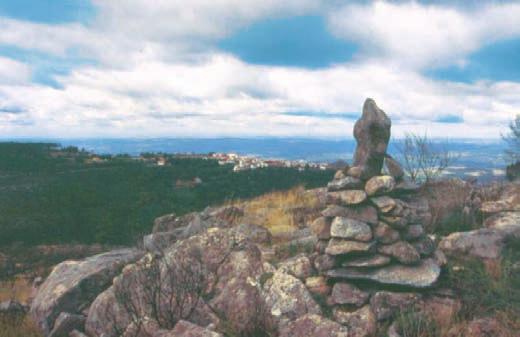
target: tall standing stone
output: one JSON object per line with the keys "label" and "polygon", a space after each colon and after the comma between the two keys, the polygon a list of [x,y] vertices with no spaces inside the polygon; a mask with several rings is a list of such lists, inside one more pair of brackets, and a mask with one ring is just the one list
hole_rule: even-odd
{"label": "tall standing stone", "polygon": [[354,158],[354,166],[350,171],[364,180],[381,174],[386,152],[390,137],[391,121],[383,110],[379,109],[373,99],[368,98],[364,103],[362,117],[356,123],[354,129],[354,136],[357,142],[357,145]]}

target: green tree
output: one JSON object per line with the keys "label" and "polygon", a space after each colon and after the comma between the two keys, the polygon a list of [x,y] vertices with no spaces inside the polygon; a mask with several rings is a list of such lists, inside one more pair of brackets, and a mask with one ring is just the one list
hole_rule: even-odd
{"label": "green tree", "polygon": [[509,132],[502,135],[503,140],[507,143],[508,147],[505,152],[510,162],[514,163],[520,161],[520,114],[518,114],[513,121],[510,122],[509,127]]}

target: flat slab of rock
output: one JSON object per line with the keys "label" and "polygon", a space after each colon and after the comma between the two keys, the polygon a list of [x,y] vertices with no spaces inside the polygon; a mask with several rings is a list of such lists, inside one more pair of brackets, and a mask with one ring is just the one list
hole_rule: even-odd
{"label": "flat slab of rock", "polygon": [[403,264],[409,265],[418,263],[420,259],[420,255],[414,247],[410,243],[403,241],[399,241],[390,245],[383,245],[378,247],[378,252],[387,255],[391,256]]}
{"label": "flat slab of rock", "polygon": [[37,325],[47,334],[52,330],[55,320],[61,312],[79,313],[84,309],[103,291],[111,285],[113,279],[121,270],[124,266],[137,260],[142,256],[143,252],[133,249],[121,249],[98,255],[79,261],[66,261],[57,265],[39,289],[37,294],[32,303],[30,314]]}
{"label": "flat slab of rock", "polygon": [[350,207],[344,207],[336,205],[330,205],[321,213],[325,217],[331,218],[338,217],[345,217],[350,218],[356,220],[362,221],[368,224],[378,224],[378,216],[377,211],[374,207],[367,205],[361,205]]}
{"label": "flat slab of rock", "polygon": [[421,261],[419,265],[413,266],[395,265],[384,267],[374,270],[364,270],[356,268],[341,268],[330,270],[326,275],[332,278],[356,280],[367,280],[383,284],[392,285],[405,286],[417,288],[426,288],[431,286],[438,280],[440,273],[440,268],[433,259],[426,259]]}
{"label": "flat slab of rock", "polygon": [[343,217],[336,217],[332,222],[330,233],[332,237],[348,239],[367,242],[372,240],[372,231],[370,227],[365,223],[354,219]]}
{"label": "flat slab of rock", "polygon": [[357,205],[363,203],[367,198],[367,194],[362,190],[346,190],[348,191],[330,192],[328,194],[328,198],[330,203],[342,205]]}
{"label": "flat slab of rock", "polygon": [[328,246],[325,250],[326,254],[333,255],[340,255],[358,252],[368,252],[373,250],[376,245],[372,242],[369,243],[342,239],[332,238],[329,242]]}
{"label": "flat slab of rock", "polygon": [[364,257],[356,257],[343,262],[342,265],[344,267],[349,267],[368,268],[381,267],[390,264],[391,258],[387,256],[376,254],[376,255]]}
{"label": "flat slab of rock", "polygon": [[362,184],[360,180],[356,178],[348,176],[340,179],[336,179],[328,183],[327,188],[329,192],[338,191],[352,189],[357,189],[362,188]]}

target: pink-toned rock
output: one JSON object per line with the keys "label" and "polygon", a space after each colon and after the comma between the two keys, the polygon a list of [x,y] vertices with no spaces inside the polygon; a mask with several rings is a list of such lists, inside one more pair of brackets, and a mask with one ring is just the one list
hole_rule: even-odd
{"label": "pink-toned rock", "polygon": [[297,319],[281,329],[280,333],[280,337],[351,337],[348,328],[336,322],[330,320],[319,315],[311,314],[307,314]]}
{"label": "pink-toned rock", "polygon": [[358,307],[362,306],[367,302],[369,297],[369,293],[361,290],[357,287],[351,284],[347,283],[335,283],[332,289],[331,300],[334,304],[340,304],[338,305],[347,304],[354,305]]}

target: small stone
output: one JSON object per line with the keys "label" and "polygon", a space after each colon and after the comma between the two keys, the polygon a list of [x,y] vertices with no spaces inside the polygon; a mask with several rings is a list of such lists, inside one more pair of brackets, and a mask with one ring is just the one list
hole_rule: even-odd
{"label": "small stone", "polygon": [[381,284],[411,287],[418,288],[427,288],[432,286],[438,279],[440,275],[440,269],[434,259],[426,259],[421,261],[418,265],[413,266],[397,265],[392,265],[374,269],[346,268],[341,268],[329,270],[326,274],[329,278],[352,280],[366,280],[376,282]]}
{"label": "small stone", "polygon": [[365,191],[368,196],[373,196],[392,192],[396,184],[394,178],[390,176],[376,176],[367,181],[365,187]]}
{"label": "small stone", "polygon": [[304,279],[312,275],[312,268],[311,263],[308,257],[302,254],[301,254],[281,262],[278,267],[279,270],[300,279]]}
{"label": "small stone", "polygon": [[380,291],[373,295],[370,301],[370,306],[375,316],[378,321],[384,320],[390,318],[395,314],[400,311],[402,311],[412,307],[418,303],[421,298],[420,294],[412,293],[400,293],[385,291]]}
{"label": "small stone", "polygon": [[417,251],[421,256],[422,257],[428,257],[432,255],[436,249],[436,245],[434,241],[428,236],[423,236],[420,240],[416,241],[412,244]]}
{"label": "small stone", "polygon": [[330,238],[330,227],[331,225],[330,220],[325,217],[321,216],[323,217],[319,217],[312,222],[310,226],[309,226],[312,231],[318,238],[319,239],[325,239],[325,240]]}
{"label": "small stone", "polygon": [[366,223],[356,220],[348,218],[342,217],[336,217],[333,221],[331,227],[330,234],[332,237],[348,239],[367,242],[372,240],[372,231],[370,227]]}
{"label": "small stone", "polygon": [[421,238],[425,233],[424,229],[422,225],[410,225],[406,230],[404,237],[406,240],[415,240]]}
{"label": "small stone", "polygon": [[363,203],[367,198],[367,194],[362,190],[346,190],[348,191],[330,192],[327,195],[330,203],[344,205],[357,205]]}
{"label": "small stone", "polygon": [[390,212],[395,208],[397,204],[396,200],[390,197],[386,196],[381,196],[379,197],[374,197],[370,199],[376,206],[379,210],[381,213],[386,214]]}
{"label": "small stone", "polygon": [[374,207],[367,205],[361,205],[348,207],[344,207],[336,205],[329,205],[322,213],[323,216],[328,218],[341,217],[345,217],[364,222],[368,224],[378,224],[378,216],[377,211]]}
{"label": "small stone", "polygon": [[374,236],[377,241],[382,243],[385,244],[391,244],[398,241],[400,239],[400,235],[399,232],[383,222],[379,222],[378,226],[374,228]]}
{"label": "small stone", "polygon": [[326,278],[322,276],[313,276],[315,277],[310,277],[305,280],[305,284],[307,288],[311,293],[320,295],[325,296],[329,294],[330,294],[331,288],[328,284]]}
{"label": "small stone", "polygon": [[382,216],[381,218],[384,222],[397,229],[404,229],[408,225],[408,221],[405,217],[395,216]]}
{"label": "small stone", "polygon": [[300,317],[280,329],[280,337],[292,337],[296,336],[301,337],[351,337],[348,328],[336,322],[330,320],[319,315],[312,314],[308,314]]}
{"label": "small stone", "polygon": [[380,267],[388,265],[391,261],[391,258],[387,256],[376,254],[376,255],[364,257],[355,257],[343,262],[342,265],[344,267],[348,267],[369,268]]}
{"label": "small stone", "polygon": [[346,177],[344,170],[340,170],[336,171],[336,172],[334,176],[334,180],[338,180],[342,179]]}
{"label": "small stone", "polygon": [[362,169],[362,167],[358,166],[352,166],[354,167],[350,167],[347,172],[348,175],[357,178],[361,178],[362,174],[363,174]]}
{"label": "small stone", "polygon": [[371,337],[375,336],[376,331],[377,327],[377,323],[376,318],[369,305],[366,305],[361,308],[353,312],[346,311],[345,309],[336,306],[333,310],[333,317],[335,321],[349,327],[349,337]]}
{"label": "small stone", "polygon": [[336,261],[334,257],[327,254],[317,256],[314,260],[314,265],[317,271],[322,272],[334,268],[336,264]]}
{"label": "small stone", "polygon": [[340,255],[358,252],[369,252],[374,249],[374,242],[369,243],[342,239],[332,238],[329,242],[325,252],[330,255]]}
{"label": "small stone", "polygon": [[348,176],[337,180],[336,179],[328,183],[327,187],[330,192],[346,190],[353,189],[358,189],[362,187],[362,185],[361,181],[357,178],[356,178]]}
{"label": "small stone", "polygon": [[348,283],[335,283],[332,289],[331,299],[334,304],[342,305],[345,304],[353,305],[359,307],[363,305],[367,302],[370,294],[361,290],[355,286]]}
{"label": "small stone", "polygon": [[406,265],[415,264],[420,261],[420,256],[416,249],[410,244],[403,241],[399,241],[393,244],[389,245],[378,246],[378,252],[383,254],[391,256],[398,260],[401,263]]}

